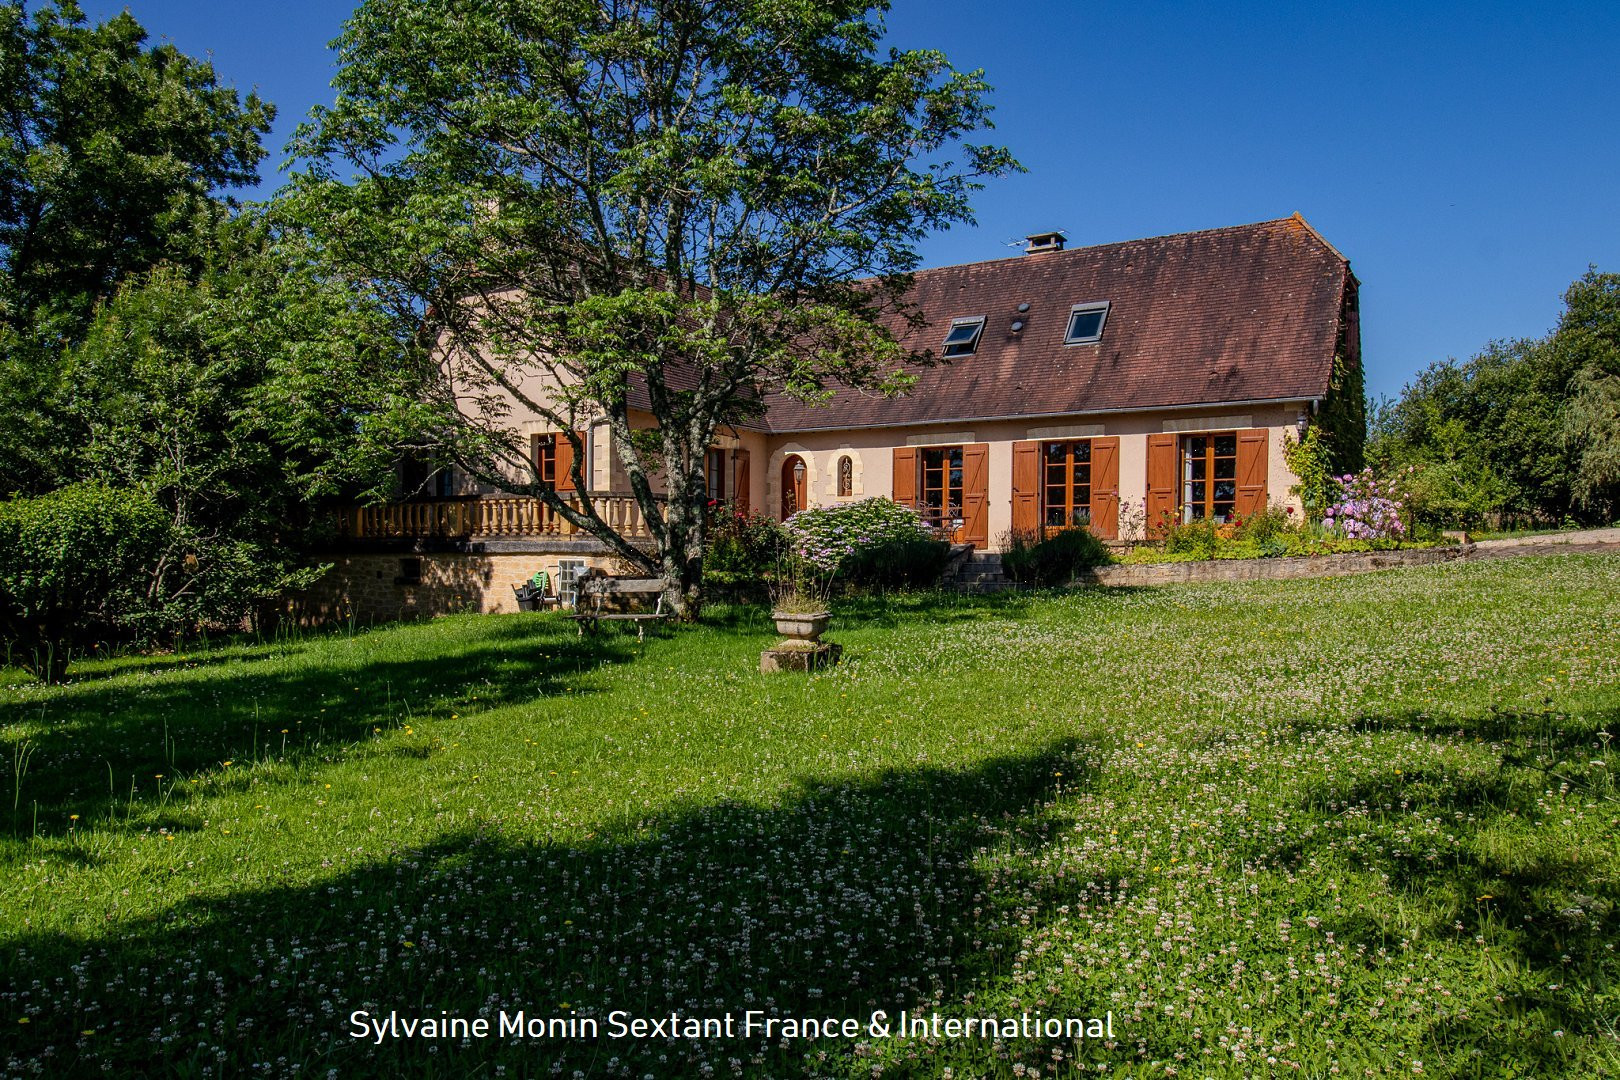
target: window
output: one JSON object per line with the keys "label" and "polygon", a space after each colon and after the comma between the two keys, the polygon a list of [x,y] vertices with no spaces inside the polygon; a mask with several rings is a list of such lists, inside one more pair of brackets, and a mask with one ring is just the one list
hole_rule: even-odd
{"label": "window", "polygon": [[399,561],[399,573],[395,580],[395,585],[416,586],[422,584],[422,570],[423,560],[419,558],[403,558]]}
{"label": "window", "polygon": [[1110,307],[1110,302],[1090,302],[1076,305],[1072,308],[1066,335],[1064,340],[1065,344],[1093,343],[1100,340]]}
{"label": "window", "polygon": [[985,322],[985,317],[979,317],[958,319],[954,320],[943,344],[943,355],[947,357],[967,356],[974,354]]}
{"label": "window", "polygon": [[536,435],[535,442],[536,470],[539,481],[543,484],[556,485],[558,479],[557,472],[557,449],[559,436],[555,433]]}
{"label": "window", "polygon": [[433,495],[439,499],[451,498],[456,495],[456,478],[454,466],[445,466],[434,473],[432,480]]}
{"label": "window", "polygon": [[954,530],[956,521],[963,517],[963,447],[956,446],[923,449],[920,456],[921,478],[919,511],[930,526],[948,531]]}
{"label": "window", "polygon": [[853,466],[852,459],[846,455],[839,458],[837,470],[837,495],[841,497],[851,496],[853,492]]}
{"label": "window", "polygon": [[1191,521],[1208,519],[1225,522],[1233,520],[1237,495],[1237,433],[1225,433],[1183,436],[1181,440],[1182,521]]}
{"label": "window", "polygon": [[556,589],[560,605],[575,607],[577,600],[577,584],[585,576],[587,569],[586,561],[582,559],[563,558],[559,560]]}
{"label": "window", "polygon": [[1091,523],[1092,449],[1090,440],[1043,443],[1042,456],[1044,507],[1043,525],[1048,533]]}
{"label": "window", "polygon": [[726,465],[726,451],[722,449],[710,449],[706,457],[706,474],[707,496],[711,502],[720,503],[726,500],[726,485],[725,481]]}

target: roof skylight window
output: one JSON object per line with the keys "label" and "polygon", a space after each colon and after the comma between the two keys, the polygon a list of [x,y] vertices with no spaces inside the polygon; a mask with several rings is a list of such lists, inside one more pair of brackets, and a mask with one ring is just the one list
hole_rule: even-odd
{"label": "roof skylight window", "polygon": [[1094,343],[1100,340],[1109,310],[1110,301],[1077,304],[1072,307],[1064,344]]}
{"label": "roof skylight window", "polygon": [[947,357],[967,356],[974,354],[985,322],[985,316],[957,319],[953,321],[943,345],[943,355]]}

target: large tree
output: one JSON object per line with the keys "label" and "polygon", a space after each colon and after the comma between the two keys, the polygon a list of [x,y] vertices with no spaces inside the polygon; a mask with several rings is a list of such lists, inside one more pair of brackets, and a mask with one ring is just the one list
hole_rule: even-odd
{"label": "large tree", "polygon": [[1620,275],[1593,270],[1569,286],[1558,327],[1546,337],[1494,343],[1466,362],[1450,360],[1430,365],[1395,400],[1376,409],[1368,455],[1380,466],[1419,465],[1418,496],[1434,522],[1475,525],[1493,515],[1549,521],[1609,522],[1620,508]]}
{"label": "large tree", "polygon": [[[897,389],[906,353],[877,322],[917,263],[916,242],[930,231],[970,219],[969,196],[980,180],[1018,167],[1005,150],[963,141],[989,122],[982,75],[956,71],[939,52],[880,50],[882,4],[851,0],[532,0],[470,5],[452,0],[367,0],[342,33],[336,103],[315,113],[294,144],[308,165],[287,196],[334,270],[355,282],[394,320],[396,338],[430,354],[437,374],[421,391],[434,416],[422,442],[487,484],[537,495],[565,519],[665,581],[666,603],[683,612],[696,608],[704,543],[704,456],[722,425],[749,417],[772,391],[815,397],[836,384]],[[588,494],[576,504],[543,483],[513,420],[526,412],[542,418],[574,443],[573,489],[584,493],[582,426],[603,422],[655,542],[647,551],[615,533]],[[637,407],[657,418],[653,433],[633,430]]]}
{"label": "large tree", "polygon": [[210,64],[180,54],[172,45],[148,45],[145,31],[127,12],[91,26],[74,0],[37,5],[11,0],[0,4],[0,405],[8,419],[0,428],[0,491],[42,491],[75,478],[63,459],[82,438],[62,409],[78,392],[62,368],[63,351],[83,335],[97,304],[109,298],[122,282],[163,262],[194,272],[204,263],[218,225],[233,211],[225,195],[231,187],[255,182],[273,109],[250,93],[245,99],[218,81]]}

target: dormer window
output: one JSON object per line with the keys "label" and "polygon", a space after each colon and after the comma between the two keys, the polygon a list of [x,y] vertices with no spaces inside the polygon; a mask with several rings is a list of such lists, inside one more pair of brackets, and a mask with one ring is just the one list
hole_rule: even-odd
{"label": "dormer window", "polygon": [[1092,343],[1100,340],[1109,310],[1110,302],[1105,301],[1077,304],[1072,307],[1064,344]]}
{"label": "dormer window", "polygon": [[974,354],[985,322],[985,317],[954,319],[943,345],[943,355],[947,357],[969,356]]}

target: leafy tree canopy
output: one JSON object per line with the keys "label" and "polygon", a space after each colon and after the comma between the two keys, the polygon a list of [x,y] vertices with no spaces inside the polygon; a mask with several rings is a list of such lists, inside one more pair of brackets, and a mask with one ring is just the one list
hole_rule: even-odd
{"label": "leafy tree canopy", "polygon": [[120,283],[161,263],[198,272],[232,207],[220,197],[225,189],[253,181],[274,109],[251,94],[244,99],[218,82],[211,65],[186,57],[169,45],[149,46],[145,32],[127,12],[91,27],[74,0],[55,0],[32,11],[22,0],[0,3],[0,346],[0,405],[8,419],[0,428],[0,493],[45,491],[78,479],[69,458],[86,433],[73,423],[73,403],[80,390],[63,368],[64,351],[82,337],[98,303],[110,298]]}
{"label": "leafy tree canopy", "polygon": [[1544,338],[1494,343],[1467,362],[1447,361],[1431,365],[1403,390],[1401,397],[1376,409],[1369,455],[1380,465],[1418,464],[1424,467],[1418,483],[1420,499],[1437,523],[1476,524],[1493,514],[1544,520],[1610,520],[1620,507],[1620,275],[1592,271],[1571,285],[1565,295],[1565,311],[1553,333]]}
{"label": "leafy tree canopy", "polygon": [[220,85],[210,64],[184,56],[171,45],[148,46],[146,32],[127,12],[91,27],[75,0],[54,0],[31,14],[22,0],[0,4],[0,107],[5,117],[0,139],[0,320],[20,332],[43,307],[82,320],[119,280],[162,261],[190,262],[225,209],[214,197],[221,189],[253,183],[274,109],[251,93],[242,101],[234,89]]}
{"label": "leafy tree canopy", "polygon": [[[883,5],[854,0],[522,0],[493,7],[436,0],[367,0],[339,38],[338,100],[303,126],[294,147],[308,163],[287,197],[333,269],[358,284],[393,319],[396,341],[418,343],[437,364],[419,399],[437,412],[430,439],[485,483],[531,492],[628,559],[665,577],[668,602],[683,608],[696,599],[704,535],[703,455],[722,425],[749,416],[772,391],[817,397],[838,384],[896,389],[905,352],[876,322],[917,262],[916,244],[928,231],[971,219],[968,198],[980,180],[1018,167],[1004,149],[964,141],[988,123],[987,87],[979,73],[957,72],[939,52],[878,50]],[[649,554],[616,535],[588,499],[576,510],[541,482],[513,423],[514,409],[538,415],[575,442],[573,487],[583,489],[581,427],[603,423],[656,540]],[[634,437],[636,408],[656,418],[656,436]]]}

